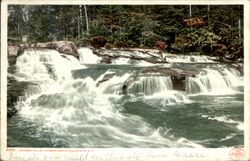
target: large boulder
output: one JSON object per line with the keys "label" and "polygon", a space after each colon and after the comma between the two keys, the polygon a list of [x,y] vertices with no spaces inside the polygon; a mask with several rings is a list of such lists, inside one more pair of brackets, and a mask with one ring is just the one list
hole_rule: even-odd
{"label": "large boulder", "polygon": [[16,62],[16,58],[18,54],[19,47],[16,45],[8,45],[7,51],[8,57],[8,61],[9,65],[15,64]]}
{"label": "large boulder", "polygon": [[[123,82],[122,88],[122,92],[125,96],[127,93],[127,91],[130,85],[134,83],[138,78],[148,76],[161,76],[170,77],[172,82],[173,88],[174,90],[185,91],[186,89],[186,81],[188,81],[187,77],[195,77],[197,74],[197,72],[193,70],[187,70],[175,68],[169,68],[155,67],[151,67],[153,68],[142,69],[142,70],[131,75],[128,79]],[[97,85],[98,86],[103,82],[107,81],[112,78],[115,74],[116,73],[111,73],[113,74],[108,74],[103,77],[103,79],[98,82]]]}
{"label": "large boulder", "polygon": [[22,54],[24,50],[29,49],[53,49],[63,54],[70,55],[74,56],[75,58],[79,59],[79,54],[76,46],[73,42],[69,41],[54,41],[52,42],[39,43],[33,44],[25,44],[19,45],[19,50],[18,48],[17,56]]}
{"label": "large boulder", "polygon": [[[101,63],[110,64],[114,61],[113,60],[120,58],[126,58],[132,60],[139,61],[143,61],[148,62],[154,64],[161,64],[168,63],[162,57],[162,53],[158,50],[152,49],[154,50],[140,49],[117,49],[119,50],[114,49],[110,50],[102,49],[98,49],[92,48],[93,54],[98,55],[96,56],[102,57]],[[125,54],[120,51],[129,52],[131,53]],[[137,52],[136,54],[134,53]],[[113,54],[114,53],[116,54]]]}
{"label": "large boulder", "polygon": [[14,45],[8,45],[7,52],[9,57],[10,56],[17,56],[17,55],[19,48],[18,46]]}
{"label": "large boulder", "polygon": [[109,80],[116,74],[114,73],[109,73],[105,75],[104,76],[101,80],[100,79],[96,85],[98,87],[100,84]]}
{"label": "large boulder", "polygon": [[195,77],[195,76],[197,73],[195,71],[191,70],[186,70],[175,68],[151,68],[141,71],[141,73],[142,73],[150,75],[169,76],[170,76],[172,83],[174,91],[175,90],[185,91],[186,89],[186,85],[187,77]]}

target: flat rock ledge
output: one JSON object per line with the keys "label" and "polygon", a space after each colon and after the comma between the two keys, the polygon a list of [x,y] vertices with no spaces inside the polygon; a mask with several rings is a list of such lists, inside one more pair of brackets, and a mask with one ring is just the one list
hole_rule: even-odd
{"label": "flat rock ledge", "polygon": [[71,41],[54,41],[52,42],[39,43],[31,44],[21,44],[17,46],[11,45],[8,46],[8,61],[10,65],[13,64],[15,64],[15,58],[23,54],[24,50],[35,49],[53,49],[63,54],[70,55],[74,56],[75,58],[79,59],[79,55],[78,50],[75,44]]}
{"label": "flat rock ledge", "polygon": [[[131,75],[128,79],[123,82],[122,87],[122,94],[127,94],[127,91],[130,85],[132,84],[141,77],[150,76],[154,75],[155,76],[166,76],[166,77],[170,76],[174,90],[185,91],[186,89],[186,81],[188,81],[187,77],[196,77],[197,73],[197,71],[191,70],[186,70],[175,68],[166,68],[154,67],[152,68],[144,69],[137,73]],[[103,79],[98,82],[97,85],[98,86],[102,83],[107,81],[112,78],[115,74],[116,73],[114,73],[110,74],[104,75]]]}

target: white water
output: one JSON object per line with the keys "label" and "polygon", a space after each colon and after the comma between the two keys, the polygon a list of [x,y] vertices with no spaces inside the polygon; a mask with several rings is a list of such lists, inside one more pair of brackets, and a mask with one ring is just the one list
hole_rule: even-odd
{"label": "white water", "polygon": [[78,60],[72,56],[68,55],[65,55],[61,56],[60,53],[54,50],[46,50],[42,51],[36,50],[25,50],[23,54],[21,56],[17,57],[16,64],[16,74],[17,78],[23,81],[27,80],[30,81],[50,81],[52,78],[53,80],[52,75],[56,76],[57,77],[53,79],[60,80],[64,80],[71,76],[71,71],[74,69],[79,68],[80,64]]}
{"label": "white water", "polygon": [[[146,61],[141,60],[141,61],[128,58],[124,58],[126,57],[147,58],[152,59],[157,57],[159,62],[160,61],[164,59],[166,61],[170,63],[178,62],[185,63],[210,63],[214,62],[209,56],[197,55],[180,55],[164,53],[160,55],[157,50],[148,50],[145,53],[143,49],[138,49],[134,51],[118,51],[106,50],[102,51],[105,53],[100,53],[100,54],[112,56],[120,56],[119,58],[113,59],[111,60],[111,64],[134,64],[142,66],[154,65],[153,64]],[[95,64],[100,62],[102,58],[101,57],[94,54],[93,53],[91,49],[87,48],[80,48],[78,51],[80,55],[80,59],[81,63],[86,64]]]}
{"label": "white water", "polygon": [[171,81],[170,77],[157,76],[142,76],[144,77],[139,77],[139,79],[134,82],[129,86],[128,93],[132,94],[141,93],[145,94],[146,95],[152,95],[155,93],[159,93],[166,92],[166,95],[168,90],[172,90],[173,89],[172,85],[172,81]]}
{"label": "white water", "polygon": [[62,55],[58,52],[54,50],[45,50],[41,51],[37,50],[25,50],[23,54],[16,59],[16,70],[15,74],[9,74],[13,77],[18,81],[25,81],[34,83],[29,85],[25,93],[24,99],[29,97],[35,94],[37,94],[43,91],[46,91],[51,88],[52,85],[57,85],[71,78],[71,70],[79,68],[86,68],[81,65],[77,59],[72,56],[68,55]]}
{"label": "white water", "polygon": [[97,56],[98,55],[93,54],[92,50],[88,48],[82,48],[78,49],[78,52],[80,56],[80,62],[84,64],[96,64],[100,62],[102,58]]}
{"label": "white water", "polygon": [[239,92],[232,87],[236,87],[244,85],[243,84],[242,78],[240,76],[238,72],[231,72],[227,69],[219,69],[215,70],[215,69],[204,68],[197,76],[198,77],[192,78],[193,77],[188,78],[188,83],[187,81],[186,87],[187,92],[192,94],[199,93],[206,94],[221,95],[237,93]]}
{"label": "white water", "polygon": [[203,115],[201,116],[211,120],[215,120],[220,122],[224,122],[232,124],[237,124],[237,126],[236,127],[240,130],[244,130],[244,123],[239,121],[235,121],[231,119],[229,119],[225,116],[211,117],[207,115]]}
{"label": "white water", "polygon": [[[121,90],[123,84],[131,75],[131,73],[125,73],[120,76],[115,75],[109,80],[102,83],[96,88],[96,84],[103,78],[105,74],[111,74],[112,72],[108,71],[95,80],[89,77],[82,79],[74,79],[72,76],[72,70],[87,67],[80,65],[78,60],[71,56],[61,55],[57,52],[53,50],[45,51],[25,51],[24,54],[17,58],[17,70],[14,76],[19,80],[37,82],[42,89],[32,94],[27,95],[27,99],[19,104],[20,108],[19,114],[20,116],[38,126],[33,137],[43,139],[50,139],[54,146],[60,145],[61,142],[65,142],[69,147],[108,147],[138,147],[164,147],[168,146],[177,147],[183,146],[190,147],[201,147],[194,142],[184,138],[174,138],[161,136],[158,129],[153,128],[141,117],[134,115],[124,115],[119,112],[123,108],[110,101],[110,94],[122,97]],[[159,105],[164,107],[169,104],[186,103],[190,101],[187,92],[174,91],[170,77],[159,77],[149,76],[147,77],[141,77],[129,86],[128,94],[133,95],[141,95],[142,101],[153,106]],[[188,89],[189,93],[197,93],[215,91],[219,89],[232,89],[230,87],[236,86],[242,82],[235,76],[236,71],[225,70],[223,75],[218,71],[210,69],[204,69],[197,78],[190,78]],[[91,50],[83,49],[80,60],[85,63],[94,63],[98,62],[97,58],[91,62],[87,59],[84,60],[83,53],[91,53]],[[44,131],[48,131],[55,134],[48,138],[43,135]]]}
{"label": "white water", "polygon": [[132,75],[128,73],[123,74],[125,75],[119,76],[114,76],[108,81],[101,83],[101,84],[98,89],[100,89],[98,90],[105,94],[121,94],[121,91],[123,83],[124,82]]}
{"label": "white water", "polygon": [[210,57],[202,55],[201,56],[199,55],[179,55],[164,53],[163,58],[164,56],[166,61],[171,63],[174,62],[189,63],[210,63],[214,62]]}
{"label": "white water", "polygon": [[[161,136],[156,129],[152,128],[138,116],[125,116],[119,113],[117,107],[109,101],[109,97],[103,93],[117,93],[117,88],[113,91],[111,87],[124,81],[131,75],[126,73],[122,76],[115,76],[107,82],[102,83],[97,89],[96,85],[96,81],[89,77],[82,79],[73,79],[71,75],[71,70],[83,67],[75,59],[70,56],[62,56],[56,51],[49,50],[47,51],[25,51],[24,54],[17,59],[17,69],[16,76],[19,80],[36,82],[41,86],[45,85],[48,87],[33,95],[29,95],[27,99],[19,104],[20,108],[19,114],[24,120],[28,120],[37,126],[36,132],[31,136],[43,140],[50,139],[54,146],[58,146],[62,142],[66,142],[71,147],[106,147],[108,144],[116,147],[130,146],[135,147],[151,147],[180,146],[184,143],[175,142]],[[46,131],[54,134],[49,138],[43,136]],[[133,127],[133,132],[130,131],[128,127]],[[62,141],[59,136],[64,136]],[[80,133],[77,131],[84,131],[84,133]],[[185,143],[188,147],[190,143]]]}

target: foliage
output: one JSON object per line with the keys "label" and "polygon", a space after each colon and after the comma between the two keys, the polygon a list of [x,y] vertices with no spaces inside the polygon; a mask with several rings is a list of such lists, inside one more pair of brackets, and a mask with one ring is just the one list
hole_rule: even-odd
{"label": "foliage", "polygon": [[[58,40],[72,40],[79,46],[87,46],[95,41],[102,46],[105,39],[108,47],[145,47],[150,48],[157,47],[163,49],[165,45],[169,48],[176,48],[177,51],[185,50],[189,52],[206,52],[211,53],[213,49],[203,50],[204,48],[216,43],[224,45],[231,52],[228,48],[234,48],[234,52],[242,48],[243,40],[243,5],[192,5],[192,16],[189,15],[189,5],[95,5],[85,6],[89,17],[85,17],[83,6],[79,5],[9,5],[8,27],[9,42],[19,42],[23,36],[28,36],[28,43]],[[168,40],[169,32],[175,33],[176,37],[176,41],[172,46]],[[203,25],[183,25],[184,19],[194,23]],[[104,40],[99,42],[100,38]]]}
{"label": "foliage", "polygon": [[217,43],[220,39],[221,41],[221,37],[209,31],[209,29],[205,28],[201,28],[196,30],[192,32],[191,32],[186,35],[187,43],[187,47],[192,49],[193,50],[195,49],[196,51],[200,49],[204,46],[206,46],[212,43]]}
{"label": "foliage", "polygon": [[158,41],[155,43],[155,47],[160,50],[162,51],[166,49],[167,47],[166,43],[162,41]]}
{"label": "foliage", "polygon": [[100,48],[105,46],[107,42],[106,38],[103,36],[94,36],[96,37],[92,37],[90,40],[91,45],[96,48]]}

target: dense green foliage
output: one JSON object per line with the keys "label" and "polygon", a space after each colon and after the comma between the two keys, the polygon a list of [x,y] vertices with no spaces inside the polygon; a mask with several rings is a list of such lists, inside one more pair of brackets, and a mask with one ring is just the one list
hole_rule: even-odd
{"label": "dense green foliage", "polygon": [[[93,5],[83,6],[75,5],[71,6],[55,5],[30,5],[28,6],[15,5],[9,6],[8,29],[9,42],[19,39],[24,35],[28,37],[28,42],[30,43],[57,40],[71,40],[80,46],[85,46],[90,44],[90,40],[96,36],[101,36],[105,37],[110,47],[142,47],[153,48],[158,41],[168,43],[168,35],[170,32],[175,33],[176,41],[171,47],[183,52],[200,52],[209,53],[213,52],[212,44],[219,44],[226,46],[226,52],[235,52],[242,51],[243,27],[243,6],[235,5],[207,5],[191,6],[191,15],[189,5]],[[183,20],[196,17],[203,18],[207,24],[200,26],[188,26],[183,24]],[[229,47],[232,51],[228,51]]]}

